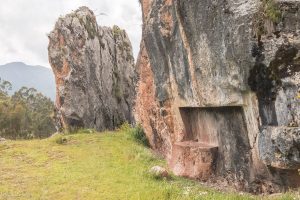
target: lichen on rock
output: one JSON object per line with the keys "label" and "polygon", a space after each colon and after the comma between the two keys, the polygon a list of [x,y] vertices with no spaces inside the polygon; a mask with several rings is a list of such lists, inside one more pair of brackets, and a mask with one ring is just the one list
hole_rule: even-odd
{"label": "lichen on rock", "polygon": [[[141,0],[143,15],[143,35],[140,54],[137,65],[140,77],[138,87],[135,117],[143,126],[152,147],[166,157],[171,168],[176,174],[199,179],[225,181],[238,189],[256,193],[281,191],[290,187],[300,187],[300,174],[291,166],[298,167],[299,157],[299,137],[295,137],[294,142],[289,143],[292,134],[297,135],[300,122],[300,102],[298,97],[300,88],[299,56],[300,44],[300,20],[299,16],[300,2],[296,0],[228,0],[224,1],[206,0],[175,0],[171,1]],[[284,151],[289,155],[282,153],[278,159],[276,152],[283,143],[286,147]],[[218,152],[207,154],[207,148]],[[203,155],[207,155],[206,162],[200,159]],[[275,162],[287,167],[282,170]],[[274,129],[281,133],[275,137]],[[278,143],[273,145],[271,137]],[[200,168],[204,163],[207,168]]]}
{"label": "lichen on rock", "polygon": [[91,128],[99,130],[113,129],[126,121],[132,123],[133,119],[132,111],[135,94],[136,73],[132,53],[132,49],[130,41],[125,31],[119,28],[118,37],[115,36],[115,28],[102,27],[98,26],[95,15],[88,7],[81,7],[72,13],[60,18],[56,23],[54,30],[49,35],[49,60],[55,75],[57,88],[56,101],[57,121],[64,129],[81,128]]}

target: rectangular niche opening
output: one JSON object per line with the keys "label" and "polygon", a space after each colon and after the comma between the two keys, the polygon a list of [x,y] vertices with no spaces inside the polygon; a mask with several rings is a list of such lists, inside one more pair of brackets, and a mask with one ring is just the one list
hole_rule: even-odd
{"label": "rectangular niche opening", "polygon": [[177,175],[206,180],[213,174],[215,175],[226,176],[228,172],[238,175],[242,171],[243,176],[249,176],[249,163],[250,147],[243,107],[239,106],[225,106],[223,107],[179,107],[184,126],[184,136],[183,141],[175,142],[172,151],[172,155],[170,161],[170,167],[176,175]]}
{"label": "rectangular niche opening", "polygon": [[243,108],[240,106],[225,106],[221,107],[180,107],[180,112],[184,125],[184,141],[195,141],[210,145],[216,146],[223,145],[218,143],[225,139],[226,135],[230,137],[234,137],[242,132],[246,131],[245,127],[245,123],[243,115]]}

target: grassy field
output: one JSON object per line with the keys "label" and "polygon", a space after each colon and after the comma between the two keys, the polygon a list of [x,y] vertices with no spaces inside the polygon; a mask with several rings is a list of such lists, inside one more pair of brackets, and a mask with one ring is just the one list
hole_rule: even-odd
{"label": "grassy field", "polygon": [[[174,177],[169,180],[158,180],[147,174],[149,168],[155,165],[165,166],[165,162],[152,154],[150,150],[135,142],[127,131],[121,130],[114,132],[109,132],[100,134],[94,133],[80,133],[71,135],[59,136],[43,140],[19,141],[7,141],[0,144],[0,199],[3,200],[41,200],[47,199],[56,200],[74,200],[78,199],[87,200],[123,200],[130,199],[134,200],[145,199],[158,200],[169,199],[173,200],[196,199],[227,200],[250,199],[275,199],[270,197],[262,197],[218,192],[211,189],[205,188],[196,182]],[[287,194],[276,199],[297,199],[300,197]]]}

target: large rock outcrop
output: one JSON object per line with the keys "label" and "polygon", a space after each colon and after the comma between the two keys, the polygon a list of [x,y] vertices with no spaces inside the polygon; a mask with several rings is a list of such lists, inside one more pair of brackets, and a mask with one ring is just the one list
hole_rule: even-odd
{"label": "large rock outcrop", "polygon": [[223,1],[211,0],[141,0],[143,15],[143,36],[140,53],[137,65],[140,77],[138,85],[135,117],[143,126],[153,148],[165,156],[175,174],[200,179],[210,180],[215,179],[224,180],[238,189],[254,192],[273,192],[300,185],[300,178],[298,170],[300,161],[299,131],[300,119],[300,101],[299,97],[300,75],[300,2],[296,0],[227,0]]}
{"label": "large rock outcrop", "polygon": [[49,60],[55,75],[57,92],[56,96],[57,120],[63,128],[81,127],[90,128],[94,128],[98,130],[113,129],[126,121],[133,122],[132,108],[135,95],[135,91],[136,75],[131,44],[125,31],[115,26],[112,28],[98,26],[95,15],[86,7],[82,7],[74,12],[58,19],[54,29],[49,35]]}

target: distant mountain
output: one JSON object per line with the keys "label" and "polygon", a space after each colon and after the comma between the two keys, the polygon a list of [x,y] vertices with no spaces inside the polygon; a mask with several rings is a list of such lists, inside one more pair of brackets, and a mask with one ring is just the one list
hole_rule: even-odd
{"label": "distant mountain", "polygon": [[53,101],[55,98],[55,82],[53,73],[51,69],[45,67],[39,66],[33,66],[27,65],[21,62],[12,62],[14,63],[9,63],[4,65],[0,65],[0,78],[4,80],[6,80],[12,83],[13,87],[13,92],[18,90],[23,86],[29,87],[33,87],[46,96],[51,98]]}

